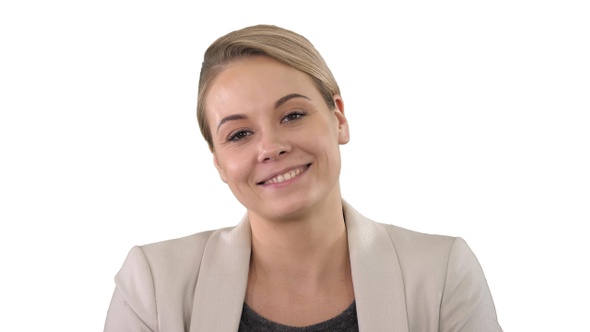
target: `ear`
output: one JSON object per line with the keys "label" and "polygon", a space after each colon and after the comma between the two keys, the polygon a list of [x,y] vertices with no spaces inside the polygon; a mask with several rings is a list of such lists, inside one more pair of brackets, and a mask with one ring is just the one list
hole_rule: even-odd
{"label": "ear", "polygon": [[336,118],[338,122],[338,140],[341,145],[348,143],[350,139],[349,129],[348,122],[344,114],[344,106],[343,101],[340,95],[334,95],[333,98],[335,103],[335,107],[333,111]]}
{"label": "ear", "polygon": [[225,175],[223,168],[219,165],[216,154],[214,152],[213,155],[213,161],[216,169],[217,169],[221,179],[224,183],[227,183]]}

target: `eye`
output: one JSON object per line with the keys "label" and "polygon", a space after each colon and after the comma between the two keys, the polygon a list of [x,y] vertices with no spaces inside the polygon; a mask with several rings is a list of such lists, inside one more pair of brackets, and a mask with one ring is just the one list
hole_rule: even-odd
{"label": "eye", "polygon": [[292,121],[297,120],[305,116],[306,116],[306,112],[298,110],[297,111],[293,111],[287,114],[281,119],[281,123],[288,122]]}
{"label": "eye", "polygon": [[241,130],[231,133],[227,139],[227,141],[239,141],[251,135],[253,133],[250,131],[244,130]]}

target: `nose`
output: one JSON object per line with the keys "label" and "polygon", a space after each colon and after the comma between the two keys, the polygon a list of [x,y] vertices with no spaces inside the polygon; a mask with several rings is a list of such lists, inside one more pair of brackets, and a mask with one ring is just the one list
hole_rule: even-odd
{"label": "nose", "polygon": [[266,162],[276,160],[291,151],[291,147],[283,137],[276,133],[272,133],[268,132],[268,133],[260,135],[261,137],[259,142],[258,161],[261,162]]}

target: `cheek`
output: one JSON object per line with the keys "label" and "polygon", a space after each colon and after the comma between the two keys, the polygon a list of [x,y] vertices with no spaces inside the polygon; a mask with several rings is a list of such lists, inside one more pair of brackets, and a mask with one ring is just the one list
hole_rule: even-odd
{"label": "cheek", "polygon": [[[331,134],[325,134],[321,137],[315,136],[308,137],[308,143],[307,145],[315,155],[321,156],[328,164],[336,163],[340,163],[340,153],[338,141]],[[335,167],[333,165],[329,167]]]}
{"label": "cheek", "polygon": [[237,182],[238,182],[242,181],[246,179],[248,175],[248,170],[243,167],[234,164],[232,168],[230,168],[231,178]]}
{"label": "cheek", "polygon": [[219,159],[219,164],[222,168],[224,172],[226,179],[229,181],[235,182],[240,180],[246,178],[250,171],[250,167],[246,159],[239,156],[233,155],[226,155]]}
{"label": "cheek", "polygon": [[329,127],[326,126],[317,131],[318,135],[306,135],[306,139],[311,146],[315,146],[319,149],[321,149],[327,153],[330,153],[334,151],[338,151],[339,147],[339,134],[336,128]]}

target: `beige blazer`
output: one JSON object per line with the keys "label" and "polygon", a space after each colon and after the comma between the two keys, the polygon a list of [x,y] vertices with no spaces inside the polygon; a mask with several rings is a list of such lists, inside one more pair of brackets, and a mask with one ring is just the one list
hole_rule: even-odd
{"label": "beige blazer", "polygon": [[[343,201],[359,328],[361,332],[398,331],[471,331],[476,332],[501,331],[488,285],[477,259],[464,240],[460,238],[419,233],[369,220]],[[105,331],[216,332],[237,332],[246,291],[251,245],[250,221],[245,217],[238,226],[195,234],[187,237],[132,248],[115,280],[116,286],[105,324]]]}

